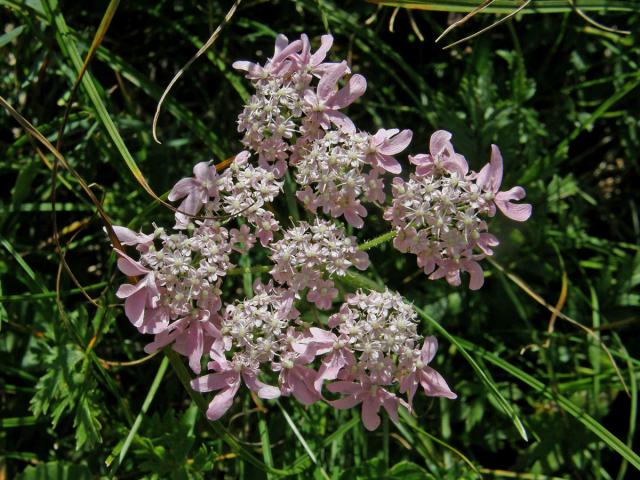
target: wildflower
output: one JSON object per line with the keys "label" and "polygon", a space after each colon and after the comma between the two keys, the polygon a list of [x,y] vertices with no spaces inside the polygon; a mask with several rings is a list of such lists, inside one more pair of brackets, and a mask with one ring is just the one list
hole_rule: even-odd
{"label": "wildflower", "polygon": [[524,198],[526,194],[524,189],[519,186],[513,188],[505,192],[499,191],[502,182],[503,170],[503,161],[502,156],[498,147],[492,144],[490,162],[483,167],[477,175],[476,182],[478,186],[484,192],[484,198],[487,203],[488,214],[491,216],[495,215],[496,206],[506,217],[516,221],[525,221],[531,216],[532,208],[530,204],[516,204],[511,202],[511,200],[520,200]]}

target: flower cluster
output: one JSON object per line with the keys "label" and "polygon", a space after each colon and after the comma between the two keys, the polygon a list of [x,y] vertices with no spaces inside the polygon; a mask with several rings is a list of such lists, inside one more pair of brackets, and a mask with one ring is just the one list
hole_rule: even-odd
{"label": "flower cluster", "polygon": [[[453,150],[450,132],[438,131],[431,138],[430,153],[408,157],[417,170],[406,180],[396,175],[390,186],[391,200],[388,204],[387,174],[399,175],[403,169],[395,156],[407,148],[412,138],[411,130],[381,129],[374,134],[360,131],[342,110],[364,94],[366,82],[362,75],[352,74],[345,61],[334,63],[325,60],[334,39],[323,35],[319,49],[313,53],[306,34],[291,42],[279,34],[273,56],[262,65],[242,60],[233,66],[244,72],[256,89],[237,120],[245,149],[224,169],[203,161],[193,167],[193,176],[179,180],[169,194],[169,200],[178,203],[172,232],[156,226],[153,234],[138,233],[124,227],[114,227],[121,245],[137,249],[137,260],[117,248],[118,267],[130,279],[115,294],[124,300],[125,315],[141,333],[155,335],[145,349],[148,353],[168,345],[189,359],[190,368],[199,375],[206,356],[208,373],[193,380],[192,387],[201,392],[216,391],[206,416],[215,421],[227,412],[242,384],[262,398],[291,396],[306,405],[322,400],[339,409],[362,404],[363,425],[371,431],[379,426],[381,406],[396,420],[400,405],[410,409],[419,385],[428,396],[456,397],[442,377],[429,366],[438,347],[435,338],[420,336],[415,309],[396,292],[359,291],[345,294],[337,311],[332,308],[340,299],[339,283],[350,268],[368,269],[369,258],[336,220],[342,218],[355,229],[363,227],[368,203],[382,209],[395,231],[394,247],[417,256],[419,265],[432,278],[445,277],[452,285],[460,284],[460,271],[471,273],[471,289],[480,288],[483,278],[479,262],[499,241],[489,233],[487,219],[499,210],[513,220],[525,221],[531,213],[530,205],[512,203],[525,197],[521,187],[501,192],[502,160],[498,147],[492,146],[491,162],[477,173],[470,171],[465,158]],[[257,269],[270,274],[267,283],[257,278],[248,297],[240,301],[222,298],[230,275],[247,270],[234,268],[234,256],[257,251],[272,264]],[[298,200],[314,220],[300,221],[284,230],[276,203],[289,169]],[[328,323],[321,320],[316,309],[328,310]]]}
{"label": "flower cluster", "polygon": [[277,282],[287,286],[295,292],[308,288],[307,300],[314,303],[319,309],[329,309],[338,292],[329,276],[333,275],[344,276],[348,268],[353,265],[364,271],[369,265],[368,254],[357,250],[357,245],[355,237],[346,237],[344,230],[334,223],[325,220],[318,219],[311,225],[302,221],[295,227],[285,231],[281,240],[273,243],[271,247],[274,266],[270,273]]}
{"label": "flower cluster", "polygon": [[[379,408],[383,406],[391,418],[397,420],[397,409],[401,404],[409,409],[419,383],[427,395],[456,398],[442,377],[427,364],[433,359],[437,348],[435,337],[427,337],[420,349],[420,337],[417,332],[416,311],[397,294],[387,290],[383,292],[358,292],[349,296],[338,312],[330,317],[328,325],[331,329],[310,328],[309,336],[300,342],[307,345],[303,355],[323,355],[323,361],[315,381],[315,390],[320,391],[324,381],[334,381],[326,387],[331,392],[345,396],[329,403],[337,408],[350,408],[362,402],[362,417],[365,427],[372,431],[380,425]],[[395,390],[407,394],[408,402],[395,395]]]}
{"label": "flower cluster", "polygon": [[478,173],[470,171],[464,157],[454,151],[450,133],[442,130],[432,134],[429,153],[410,157],[410,161],[418,166],[407,182],[400,177],[394,178],[392,186],[393,203],[385,210],[384,216],[395,228],[394,246],[402,252],[409,252],[417,256],[417,263],[431,279],[445,278],[452,285],[461,285],[460,272],[464,271],[470,274],[470,289],[480,289],[484,281],[482,269],[478,262],[493,252],[492,247],[498,246],[499,240],[489,232],[485,217],[495,215],[496,207],[511,220],[526,221],[531,213],[531,204],[514,204],[510,200],[519,200],[526,196],[521,186],[505,192],[500,192],[503,168],[502,156],[497,146],[492,145],[491,161]]}

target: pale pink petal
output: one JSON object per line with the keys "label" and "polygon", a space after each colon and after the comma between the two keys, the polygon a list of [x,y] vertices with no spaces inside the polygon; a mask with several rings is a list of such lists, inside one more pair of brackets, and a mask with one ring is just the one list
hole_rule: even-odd
{"label": "pale pink petal", "polygon": [[526,195],[525,190],[521,187],[517,186],[507,191],[497,193],[494,201],[496,205],[505,216],[515,221],[520,221],[520,222],[528,220],[532,212],[532,206],[529,204],[519,204],[511,203],[510,200],[522,200]]}
{"label": "pale pink petal", "polygon": [[198,187],[198,182],[194,178],[188,177],[190,178],[184,178],[178,181],[174,186],[170,192],[168,198],[169,201],[174,201],[186,196],[194,189]]}
{"label": "pale pink petal", "polygon": [[332,110],[325,111],[325,117],[329,119],[333,123],[340,129],[348,133],[355,133],[356,129],[355,125],[351,119],[348,116],[341,112]]}
{"label": "pale pink petal", "polygon": [[337,92],[331,99],[327,101],[327,106],[334,108],[344,108],[352,103],[365,93],[367,85],[366,79],[362,75],[356,74],[349,79],[346,85]]}
{"label": "pale pink petal", "polygon": [[412,139],[413,132],[408,129],[404,130],[388,140],[384,142],[379,150],[382,153],[386,155],[394,155],[399,153],[407,148],[410,143]]}
{"label": "pale pink petal", "polygon": [[316,66],[320,64],[326,57],[327,52],[329,51],[333,43],[333,37],[328,34],[326,35],[322,35],[321,40],[321,45],[315,53],[311,55],[310,59],[310,63],[312,66]]}
{"label": "pale pink petal", "polygon": [[451,391],[448,385],[442,376],[437,371],[430,367],[424,367],[420,376],[420,383],[423,388],[426,395],[431,396],[445,397],[451,399],[457,398],[457,395]]}
{"label": "pale pink petal", "polygon": [[464,271],[467,271],[470,275],[470,279],[469,288],[472,290],[478,290],[483,286],[484,282],[484,278],[483,271],[479,264],[480,263],[470,260],[463,263]]}
{"label": "pale pink petal", "polygon": [[151,271],[144,267],[138,262],[134,260],[130,257],[118,249],[113,249],[118,256],[117,265],[120,271],[126,275],[131,276],[143,275],[150,272]]}
{"label": "pale pink petal", "polygon": [[326,72],[320,80],[317,87],[317,95],[318,99],[324,102],[328,100],[334,92],[338,81],[345,73],[348,65],[343,61]]}
{"label": "pale pink petal", "polygon": [[434,357],[437,351],[438,347],[438,343],[436,337],[432,336],[428,336],[430,337],[425,337],[423,345],[421,349],[421,361],[426,365],[430,363]]}
{"label": "pale pink petal", "polygon": [[191,388],[198,392],[206,392],[228,388],[233,384],[239,382],[239,374],[234,379],[234,375],[227,372],[223,372],[221,373],[216,373],[204,375],[196,378],[191,381]]}
{"label": "pale pink petal", "polygon": [[362,420],[364,425],[367,430],[372,431],[376,430],[379,426],[381,422],[380,415],[379,417],[378,413],[380,406],[378,399],[366,396],[363,401],[361,414]]}
{"label": "pale pink petal", "polygon": [[274,399],[280,397],[281,393],[279,388],[272,386],[266,384],[258,380],[255,374],[243,370],[242,377],[248,388],[253,391],[256,392],[259,397],[265,399]]}
{"label": "pale pink petal", "polygon": [[147,292],[145,288],[143,288],[129,296],[125,301],[124,306],[126,316],[134,326],[138,327],[142,325],[147,296]]}
{"label": "pale pink petal", "polygon": [[207,412],[207,418],[213,421],[217,420],[223,416],[229,409],[232,406],[234,398],[240,386],[240,382],[239,381],[232,386],[232,387],[224,389],[217,394],[210,403]]}
{"label": "pale pink petal", "polygon": [[375,157],[378,165],[390,173],[395,174],[400,174],[402,169],[400,163],[392,156],[379,153],[375,153]]}
{"label": "pale pink petal", "polygon": [[444,130],[438,130],[431,135],[430,140],[430,153],[433,155],[440,153],[446,148],[451,145],[449,141],[453,135],[449,132]]}

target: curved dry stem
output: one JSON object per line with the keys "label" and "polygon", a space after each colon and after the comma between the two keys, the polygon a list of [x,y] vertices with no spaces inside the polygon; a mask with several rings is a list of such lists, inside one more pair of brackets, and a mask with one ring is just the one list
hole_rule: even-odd
{"label": "curved dry stem", "polygon": [[488,256],[487,260],[496,268],[505,275],[522,290],[538,303],[543,306],[558,318],[560,318],[581,329],[594,339],[605,352],[617,375],[627,395],[631,396],[627,385],[616,362],[608,348],[600,338],[593,330],[561,312],[555,307],[549,304],[545,299],[535,292],[521,279],[516,275],[506,270],[502,265]]}
{"label": "curved dry stem", "polygon": [[480,35],[502,23],[503,23],[514,16],[529,5],[531,2],[531,0],[526,0],[522,5],[515,10],[499,20],[475,33],[450,44],[442,49],[445,50],[453,47],[459,44],[476,37]]}
{"label": "curved dry stem", "polygon": [[479,5],[471,11],[461,19],[454,22],[448,27],[436,38],[435,42],[438,42],[454,29],[464,24],[471,18],[485,9],[492,4],[496,0],[484,0],[484,2]]}
{"label": "curved dry stem", "polygon": [[570,5],[580,17],[593,26],[599,29],[610,33],[614,33],[624,35],[630,35],[631,31],[624,30],[620,30],[613,27],[609,27],[598,22],[586,14],[581,8],[576,5],[574,0],[567,0]]}
{"label": "curved dry stem", "polygon": [[242,0],[236,0],[225,16],[223,20],[206,42],[188,62],[177,72],[164,91],[158,103],[152,124],[152,135],[154,140],[159,144],[161,143],[157,135],[157,125],[162,105],[165,99],[173,86],[187,69],[208,49],[210,48],[217,39],[221,32],[223,27],[230,21],[241,1]]}

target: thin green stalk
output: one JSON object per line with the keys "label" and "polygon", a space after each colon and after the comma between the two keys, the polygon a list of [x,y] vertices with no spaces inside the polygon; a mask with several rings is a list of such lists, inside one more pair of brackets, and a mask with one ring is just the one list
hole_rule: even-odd
{"label": "thin green stalk", "polygon": [[531,387],[536,391],[557,404],[560,408],[568,413],[581,423],[589,430],[601,439],[610,448],[618,453],[638,470],[640,470],[640,456],[592,417],[585,412],[564,396],[555,393],[551,390],[542,382],[494,354],[489,352],[474,344],[468,341],[458,337],[452,337],[460,345],[515,377]]}
{"label": "thin green stalk", "polygon": [[122,463],[139,428],[143,419],[147,412],[156,394],[168,367],[169,362],[166,357],[162,360],[155,377],[146,396],[140,411],[135,420],[121,448],[116,447],[107,459],[105,463],[107,467],[111,466],[117,455],[117,460],[111,469],[111,475],[115,475],[119,467]]}
{"label": "thin green stalk", "polygon": [[364,251],[368,250],[393,239],[397,235],[396,231],[390,231],[363,243],[358,246],[358,250]]}

